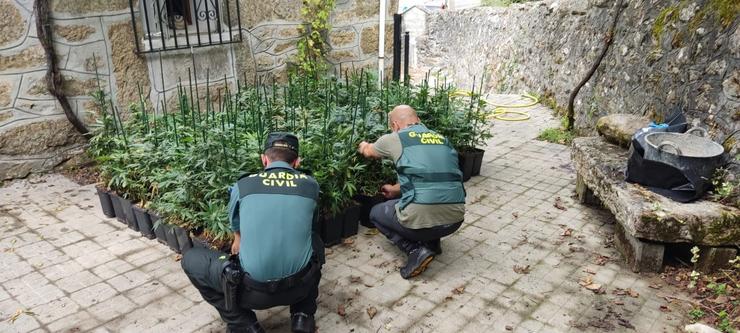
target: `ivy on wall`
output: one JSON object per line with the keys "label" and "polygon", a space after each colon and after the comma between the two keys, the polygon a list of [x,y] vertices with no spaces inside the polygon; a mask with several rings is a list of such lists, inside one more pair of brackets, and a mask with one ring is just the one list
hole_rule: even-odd
{"label": "ivy on wall", "polygon": [[330,27],[330,15],[335,4],[335,0],[303,0],[303,6],[301,10],[301,14],[305,23],[300,29],[304,37],[298,42],[297,49],[297,65],[300,70],[306,74],[315,77],[326,70],[328,67],[325,57],[328,48],[326,40]]}

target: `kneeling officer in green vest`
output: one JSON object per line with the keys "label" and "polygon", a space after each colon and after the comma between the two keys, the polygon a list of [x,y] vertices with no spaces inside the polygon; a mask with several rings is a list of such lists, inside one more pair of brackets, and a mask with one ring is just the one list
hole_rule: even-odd
{"label": "kneeling officer in green vest", "polygon": [[384,135],[373,144],[365,142],[360,143],[359,152],[367,158],[385,158],[394,161],[398,177],[398,184],[382,186],[381,191],[386,198],[393,199],[372,207],[370,219],[377,229],[403,251],[408,256],[407,263],[400,271],[402,277],[407,279],[421,274],[436,255],[441,254],[441,238],[451,234],[460,228],[465,215],[465,192],[462,181],[462,173],[459,168],[457,153],[446,138],[422,125],[414,109],[403,104],[394,108],[389,114],[389,123],[392,133]]}
{"label": "kneeling officer in green vest", "polygon": [[313,178],[296,170],[300,161],[298,157],[299,140],[290,133],[271,133],[266,140],[264,153],[261,157],[265,168],[263,172],[242,177],[230,188],[229,217],[235,237],[232,247],[232,256],[206,249],[194,248],[185,253],[182,260],[182,267],[190,280],[206,301],[215,307],[227,325],[229,332],[264,332],[253,311],[284,305],[290,306],[292,332],[316,332],[314,315],[317,309],[318,289],[324,257],[323,245],[318,235],[314,233],[319,186]]}

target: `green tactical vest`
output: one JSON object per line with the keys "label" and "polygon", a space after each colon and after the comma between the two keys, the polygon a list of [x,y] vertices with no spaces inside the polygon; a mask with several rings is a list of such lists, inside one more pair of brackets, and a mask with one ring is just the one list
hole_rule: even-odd
{"label": "green tactical vest", "polygon": [[239,192],[239,227],[241,235],[240,252],[240,261],[243,269],[251,275],[252,279],[259,281],[265,281],[284,278],[298,272],[308,264],[313,254],[312,235],[315,208],[319,197],[319,185],[313,178],[293,169],[286,162],[272,162],[265,171],[240,179],[236,184]]}
{"label": "green tactical vest", "polygon": [[413,125],[398,132],[402,146],[402,153],[396,164],[397,172],[402,194],[398,207],[402,210],[411,203],[418,204],[456,204],[465,203],[465,192],[462,180],[462,173],[459,168],[457,151],[449,144],[447,139],[441,135],[428,129],[423,125]]}

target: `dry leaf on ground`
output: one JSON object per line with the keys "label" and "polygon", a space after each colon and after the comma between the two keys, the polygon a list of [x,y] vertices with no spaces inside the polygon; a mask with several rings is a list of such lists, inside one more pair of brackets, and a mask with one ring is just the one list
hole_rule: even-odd
{"label": "dry leaf on ground", "polygon": [[463,285],[458,287],[457,287],[452,290],[452,293],[456,295],[460,295],[464,292],[465,288],[465,286]]}
{"label": "dry leaf on ground", "polygon": [[634,290],[630,288],[627,289],[617,288],[611,293],[615,295],[625,296],[625,295],[635,298],[639,297],[639,293]]}
{"label": "dry leaf on ground", "polygon": [[609,257],[608,256],[600,255],[597,254],[597,255],[594,261],[594,264],[601,266],[603,266],[609,261]]}
{"label": "dry leaf on ground", "polygon": [[592,277],[589,275],[585,277],[580,279],[578,283],[583,287],[597,294],[601,294],[605,293],[605,290],[600,283],[594,283]]}
{"label": "dry leaf on ground", "polygon": [[366,230],[364,234],[368,236],[373,236],[378,234],[380,232],[377,229],[373,228]]}
{"label": "dry leaf on ground", "polygon": [[374,307],[369,307],[367,310],[367,314],[368,314],[370,319],[373,319],[377,313],[378,312],[376,308]]}
{"label": "dry leaf on ground", "polygon": [[573,229],[571,228],[565,228],[561,234],[561,236],[567,237],[572,235]]}
{"label": "dry leaf on ground", "polygon": [[555,208],[565,211],[568,209],[565,207],[561,197],[556,197],[554,205]]}
{"label": "dry leaf on ground", "polygon": [[346,245],[350,245],[354,244],[354,238],[347,238],[343,240],[343,244]]}
{"label": "dry leaf on ground", "polygon": [[514,265],[513,267],[513,271],[519,274],[529,274],[531,270],[530,265],[521,266],[519,265]]}
{"label": "dry leaf on ground", "polygon": [[24,314],[32,316],[35,316],[35,313],[29,310],[25,309],[17,309],[14,314],[9,317],[7,321],[11,323],[12,324],[22,315]]}

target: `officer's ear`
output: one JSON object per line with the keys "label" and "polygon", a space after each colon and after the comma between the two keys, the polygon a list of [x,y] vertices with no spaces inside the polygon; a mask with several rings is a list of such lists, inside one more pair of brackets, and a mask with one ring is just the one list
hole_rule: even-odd
{"label": "officer's ear", "polygon": [[302,161],[300,157],[296,158],[296,160],[294,160],[292,167],[295,169],[299,167],[301,162]]}
{"label": "officer's ear", "polygon": [[268,166],[270,161],[269,161],[268,157],[264,154],[261,154],[261,160],[264,168]]}

